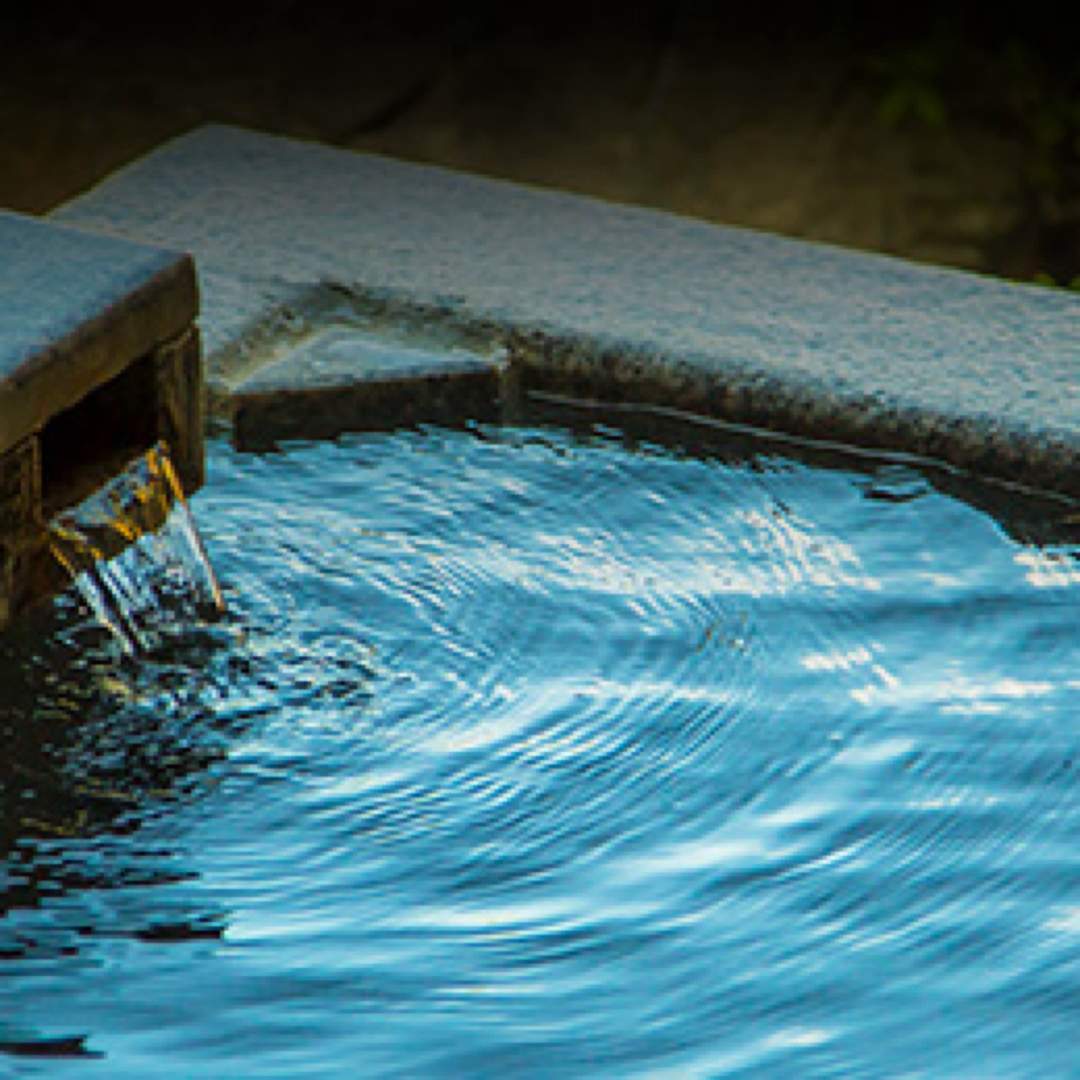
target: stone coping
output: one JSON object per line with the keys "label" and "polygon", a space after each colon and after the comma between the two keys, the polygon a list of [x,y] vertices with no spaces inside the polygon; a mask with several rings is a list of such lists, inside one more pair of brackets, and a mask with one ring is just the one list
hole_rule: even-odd
{"label": "stone coping", "polygon": [[[194,491],[203,480],[204,396],[198,332],[194,322],[199,304],[194,264],[188,255],[0,211],[0,629],[32,605],[64,587],[69,579],[50,549],[47,522],[112,479],[159,441],[164,441],[186,492]],[[135,534],[128,528],[109,531],[113,553],[129,543]],[[168,509],[154,501],[156,524]]]}
{"label": "stone coping", "polygon": [[502,351],[474,352],[455,342],[422,346],[410,336],[386,332],[376,335],[358,326],[336,325],[314,332],[278,359],[267,362],[231,387],[229,413],[237,446],[257,449],[291,437],[324,438],[359,428],[367,430],[424,422],[458,422],[464,415],[478,419],[497,416],[506,356]]}
{"label": "stone coping", "polygon": [[196,274],[189,256],[116,237],[104,236],[0,210],[0,455],[166,339],[174,338],[192,324],[198,309]]}
{"label": "stone coping", "polygon": [[[489,352],[502,348],[525,387],[623,401],[649,401],[798,435],[931,456],[978,473],[1080,497],[1080,296],[706,223],[678,216],[214,125],[170,142],[52,214],[53,220],[193,252],[200,272],[211,389],[225,402],[249,392],[260,368],[327,325],[359,318],[372,328],[410,325],[423,335],[456,334]],[[325,389],[340,393],[339,373]]]}

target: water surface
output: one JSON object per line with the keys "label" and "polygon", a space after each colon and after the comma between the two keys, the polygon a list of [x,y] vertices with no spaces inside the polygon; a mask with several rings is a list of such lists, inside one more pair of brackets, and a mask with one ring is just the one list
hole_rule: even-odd
{"label": "water surface", "polygon": [[532,1076],[1025,1077],[1078,1075],[1080,1000],[1080,725],[1080,546],[1051,527],[1064,508],[1016,503],[1022,520],[1049,527],[1037,543],[900,464],[812,468],[761,443],[697,457],[590,426],[393,432],[255,456],[211,445],[208,483],[192,506],[231,610],[228,621],[193,628],[136,664],[90,620],[73,594],[0,643],[0,1075],[145,1077]]}

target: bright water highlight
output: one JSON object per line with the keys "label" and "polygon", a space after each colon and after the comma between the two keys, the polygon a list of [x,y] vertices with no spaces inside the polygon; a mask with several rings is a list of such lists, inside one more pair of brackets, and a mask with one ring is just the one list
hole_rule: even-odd
{"label": "bright water highlight", "polygon": [[701,459],[599,429],[536,428],[384,434],[253,457],[212,445],[209,482],[193,506],[232,615],[134,663],[65,596],[52,616],[0,641],[0,971],[0,1074],[132,1077],[575,1076],[1052,1077],[1076,1075],[1080,934],[1078,763],[1080,548],[1059,504],[1001,500],[995,519],[901,466],[811,468],[759,444],[738,444]]}
{"label": "bright water highlight", "polygon": [[[128,468],[77,506],[62,513],[49,523],[49,540],[53,552],[100,623],[110,630],[128,654],[135,655],[161,646],[168,631],[179,632],[204,611],[224,612],[224,602],[216,575],[206,555],[166,447],[160,443],[129,464]],[[127,545],[116,557],[118,547]]]}

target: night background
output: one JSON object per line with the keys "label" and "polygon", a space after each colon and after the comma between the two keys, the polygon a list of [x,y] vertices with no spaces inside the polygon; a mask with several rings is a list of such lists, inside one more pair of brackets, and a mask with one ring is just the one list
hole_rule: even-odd
{"label": "night background", "polygon": [[667,209],[721,222],[1067,287],[1080,277],[1080,65],[1074,39],[1047,9],[996,16],[968,5],[893,5],[883,14],[852,5],[650,3],[635,7],[593,4],[358,4],[345,9],[278,0],[249,12],[179,8],[132,16],[83,7],[25,7],[6,18],[0,67],[0,207],[41,214],[172,136],[213,121]]}

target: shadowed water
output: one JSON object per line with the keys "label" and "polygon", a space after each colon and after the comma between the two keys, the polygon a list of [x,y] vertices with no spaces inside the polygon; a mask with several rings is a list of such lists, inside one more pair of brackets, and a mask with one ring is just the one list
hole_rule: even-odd
{"label": "shadowed water", "polygon": [[193,511],[227,596],[229,620],[192,629],[136,664],[80,610],[73,594],[0,644],[0,1051],[0,1074],[127,1077],[576,1076],[1075,1076],[1080,995],[1080,726],[1080,549],[1053,503],[1016,504],[1039,544],[897,464],[812,468],[752,442],[698,458],[588,425],[576,434],[556,428],[403,431],[253,457],[212,445],[209,481]]}

